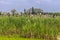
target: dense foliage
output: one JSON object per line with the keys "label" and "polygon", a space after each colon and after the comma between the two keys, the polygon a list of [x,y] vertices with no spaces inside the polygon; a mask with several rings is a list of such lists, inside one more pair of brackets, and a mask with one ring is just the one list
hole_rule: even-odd
{"label": "dense foliage", "polygon": [[17,37],[30,38],[40,38],[48,40],[56,40],[56,37],[60,31],[60,19],[56,18],[42,18],[37,16],[29,17],[25,16],[21,16],[17,17],[13,16],[7,17],[9,16],[0,16],[0,36],[6,36],[11,37],[12,36]]}

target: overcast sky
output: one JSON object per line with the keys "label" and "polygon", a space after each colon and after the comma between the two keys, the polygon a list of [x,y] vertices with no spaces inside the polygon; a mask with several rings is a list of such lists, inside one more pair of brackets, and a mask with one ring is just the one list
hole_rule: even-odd
{"label": "overcast sky", "polygon": [[18,11],[23,11],[24,8],[28,8],[27,9],[32,7],[39,8],[43,9],[45,12],[60,12],[60,0],[0,0],[0,11],[10,11],[12,9],[16,9]]}

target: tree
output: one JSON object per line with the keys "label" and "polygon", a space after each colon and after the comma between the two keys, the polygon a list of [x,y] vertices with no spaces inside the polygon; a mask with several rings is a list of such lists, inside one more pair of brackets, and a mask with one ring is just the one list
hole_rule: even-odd
{"label": "tree", "polygon": [[16,11],[17,10],[13,9],[11,10],[13,17],[14,15]]}
{"label": "tree", "polygon": [[10,13],[8,11],[7,15],[10,16]]}
{"label": "tree", "polygon": [[35,14],[34,7],[32,7],[32,14]]}
{"label": "tree", "polygon": [[23,13],[21,11],[21,17]]}
{"label": "tree", "polygon": [[1,11],[0,14],[1,16]]}
{"label": "tree", "polygon": [[16,18],[19,14],[20,13],[16,13]]}
{"label": "tree", "polygon": [[43,13],[43,10],[39,8],[35,8],[33,7],[29,9],[28,8],[26,12],[32,14],[36,14],[34,15],[38,14]]}
{"label": "tree", "polygon": [[26,9],[24,9],[24,14],[26,14]]}
{"label": "tree", "polygon": [[53,19],[55,16],[55,14],[53,14]]}

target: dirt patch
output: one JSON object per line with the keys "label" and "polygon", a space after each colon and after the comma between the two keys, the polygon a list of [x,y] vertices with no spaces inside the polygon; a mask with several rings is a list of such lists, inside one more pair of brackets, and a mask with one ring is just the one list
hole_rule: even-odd
{"label": "dirt patch", "polygon": [[57,40],[60,40],[60,35],[58,35],[57,38]]}

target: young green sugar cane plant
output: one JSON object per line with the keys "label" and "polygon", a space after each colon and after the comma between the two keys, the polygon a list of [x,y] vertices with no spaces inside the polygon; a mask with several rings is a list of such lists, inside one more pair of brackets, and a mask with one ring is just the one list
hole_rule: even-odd
{"label": "young green sugar cane plant", "polygon": [[56,18],[45,18],[41,17],[43,18],[32,16],[34,17],[22,16],[17,16],[19,17],[11,16],[12,17],[5,16],[1,17],[3,16],[0,16],[0,35],[4,36],[2,35],[7,36],[5,35],[9,36],[12,35],[10,36],[16,35],[14,36],[19,35],[17,37],[30,38],[40,38],[48,40],[50,39],[51,40],[56,40],[56,37],[60,31],[60,19]]}

